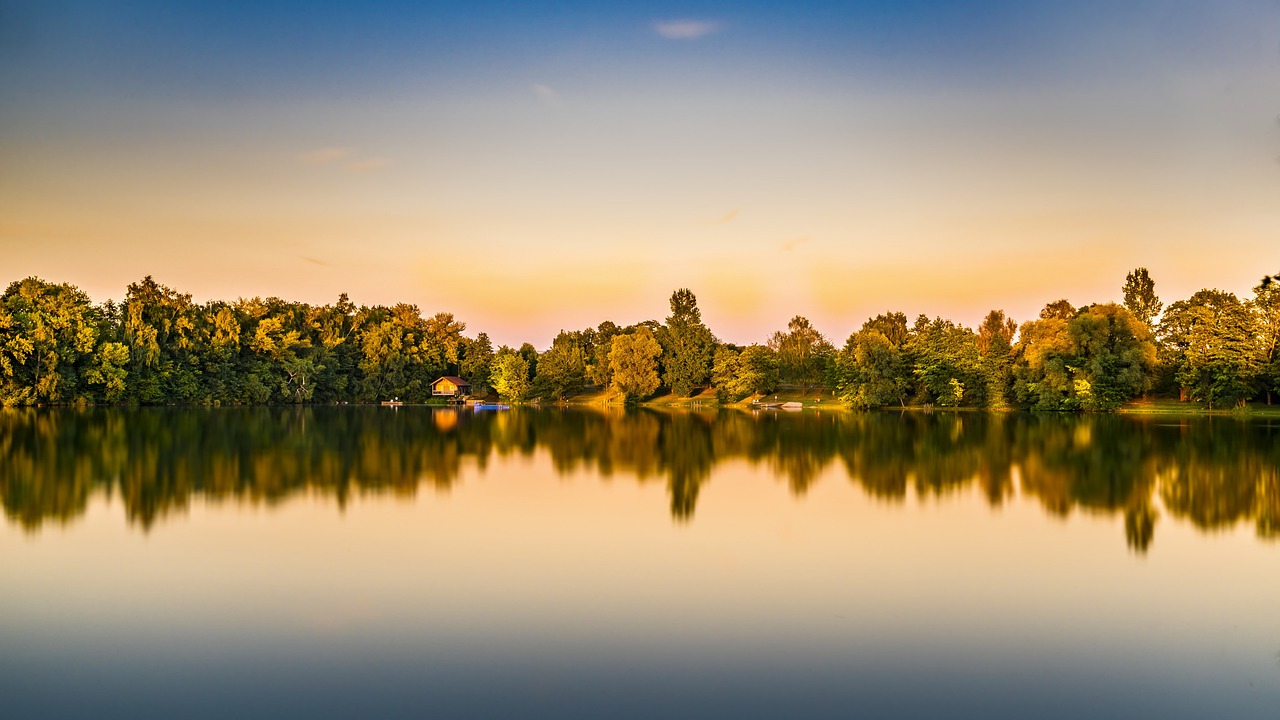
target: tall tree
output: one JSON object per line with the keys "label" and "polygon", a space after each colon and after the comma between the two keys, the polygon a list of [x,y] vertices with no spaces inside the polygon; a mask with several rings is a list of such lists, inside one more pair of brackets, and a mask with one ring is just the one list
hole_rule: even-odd
{"label": "tall tree", "polygon": [[986,394],[988,407],[997,408],[1007,408],[1008,393],[1012,380],[1011,369],[1013,340],[1017,330],[1017,323],[1011,318],[1006,318],[1003,310],[991,310],[978,329],[977,345],[982,359],[982,369],[987,388]]}
{"label": "tall tree", "polygon": [[666,320],[666,331],[663,335],[663,351],[664,381],[674,395],[689,396],[695,387],[704,384],[710,375],[712,356],[715,341],[709,329],[703,324],[694,294],[687,287],[674,291],[670,299],[671,314]]}
{"label": "tall tree", "polygon": [[587,372],[588,379],[595,385],[601,387],[609,386],[611,378],[609,360],[609,355],[612,349],[612,340],[621,330],[615,323],[606,320],[600,323],[596,329],[594,346],[589,360]]}
{"label": "tall tree", "polygon": [[490,338],[482,331],[475,339],[462,338],[459,347],[459,374],[471,383],[473,393],[479,395],[486,395],[491,385],[491,371],[494,360],[494,352]]}

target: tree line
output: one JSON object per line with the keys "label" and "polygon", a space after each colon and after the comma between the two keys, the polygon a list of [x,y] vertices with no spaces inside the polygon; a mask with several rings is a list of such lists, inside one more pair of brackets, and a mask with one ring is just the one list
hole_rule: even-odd
{"label": "tree line", "polygon": [[426,317],[416,305],[355,306],[344,293],[333,304],[317,306],[272,297],[201,303],[148,277],[128,286],[124,302],[95,304],[78,288],[30,277],[10,284],[0,299],[0,404],[8,406],[75,404],[184,404],[239,405],[429,400],[431,381],[444,374],[468,379],[476,395],[494,393],[506,400],[565,399],[592,387],[617,389],[628,401],[642,401],[664,392],[685,398],[710,387],[722,403],[787,389],[832,395],[857,408],[916,405],[1062,411],[1110,411],[1139,396],[1175,397],[1217,408],[1271,399],[1280,389],[1280,283],[1263,282],[1243,301],[1231,293],[1205,289],[1165,307],[1146,268],[1128,274],[1122,289],[1123,302],[1075,306],[1063,299],[1047,304],[1036,318],[1020,323],[993,309],[975,330],[940,317],[887,312],[868,319],[838,348],[801,315],[760,343],[742,346],[720,341],[702,321],[694,292],[679,288],[670,297],[670,316],[623,327],[607,320],[592,328],[560,332],[543,353],[529,343],[495,348],[486,334],[465,335],[466,325],[445,311]]}

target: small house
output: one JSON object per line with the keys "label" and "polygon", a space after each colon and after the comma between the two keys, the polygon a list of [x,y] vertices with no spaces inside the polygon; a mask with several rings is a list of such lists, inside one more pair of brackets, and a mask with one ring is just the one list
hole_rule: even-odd
{"label": "small house", "polygon": [[456,397],[469,394],[472,386],[467,381],[455,376],[443,376],[431,383],[432,396],[437,397]]}

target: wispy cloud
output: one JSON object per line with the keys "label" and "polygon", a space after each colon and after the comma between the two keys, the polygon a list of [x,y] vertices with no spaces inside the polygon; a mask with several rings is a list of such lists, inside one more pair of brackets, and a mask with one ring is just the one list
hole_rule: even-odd
{"label": "wispy cloud", "polygon": [[698,39],[714,33],[720,29],[721,25],[718,21],[686,19],[671,20],[654,22],[653,28],[663,38],[674,40],[689,40]]}
{"label": "wispy cloud", "polygon": [[545,102],[553,102],[557,100],[559,96],[557,92],[551,87],[545,84],[537,83],[533,85],[534,96]]}
{"label": "wispy cloud", "polygon": [[344,147],[324,147],[301,153],[297,158],[299,162],[309,165],[328,165],[337,163],[352,156],[355,152],[353,149]]}
{"label": "wispy cloud", "polygon": [[327,267],[330,265],[329,263],[319,259],[303,255],[298,255],[299,258],[309,263],[320,266]]}
{"label": "wispy cloud", "polygon": [[811,239],[809,236],[802,236],[785,241],[782,243],[780,248],[782,252],[789,252],[791,251],[800,245],[807,242]]}
{"label": "wispy cloud", "polygon": [[364,155],[354,148],[334,146],[319,148],[301,153],[296,157],[302,164],[319,167],[335,167],[354,174],[367,174],[381,169],[391,164],[390,160],[384,157],[368,156]]}
{"label": "wispy cloud", "polygon": [[715,224],[726,224],[734,220],[739,213],[739,209],[733,209],[722,216],[715,221]]}

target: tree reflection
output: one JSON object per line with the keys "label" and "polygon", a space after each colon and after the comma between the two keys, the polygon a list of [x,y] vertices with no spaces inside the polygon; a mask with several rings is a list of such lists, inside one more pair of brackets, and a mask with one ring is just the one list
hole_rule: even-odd
{"label": "tree reflection", "polygon": [[1065,516],[1076,511],[1122,516],[1127,546],[1141,554],[1151,546],[1160,512],[1209,532],[1252,520],[1260,538],[1280,538],[1280,425],[1234,419],[1190,418],[1173,421],[1107,416],[866,412],[665,412],[642,408],[516,410],[483,414],[448,408],[382,408],[353,406],[226,409],[24,409],[0,411],[0,500],[10,521],[30,530],[79,518],[97,492],[118,497],[130,522],[149,529],[161,518],[185,511],[192,501],[273,504],[303,493],[333,498],[341,508],[355,495],[379,493],[413,496],[425,485],[446,493],[458,482],[464,466],[483,470],[493,456],[545,454],[558,474],[588,472],[606,480],[618,477],[666,483],[673,520],[692,522],[700,493],[718,463],[735,459],[770,471],[797,497],[810,492],[830,468],[843,467],[851,482],[869,496],[898,504],[909,497],[940,500],[960,492],[977,492],[994,508],[1019,493],[1036,500],[1050,515]]}

